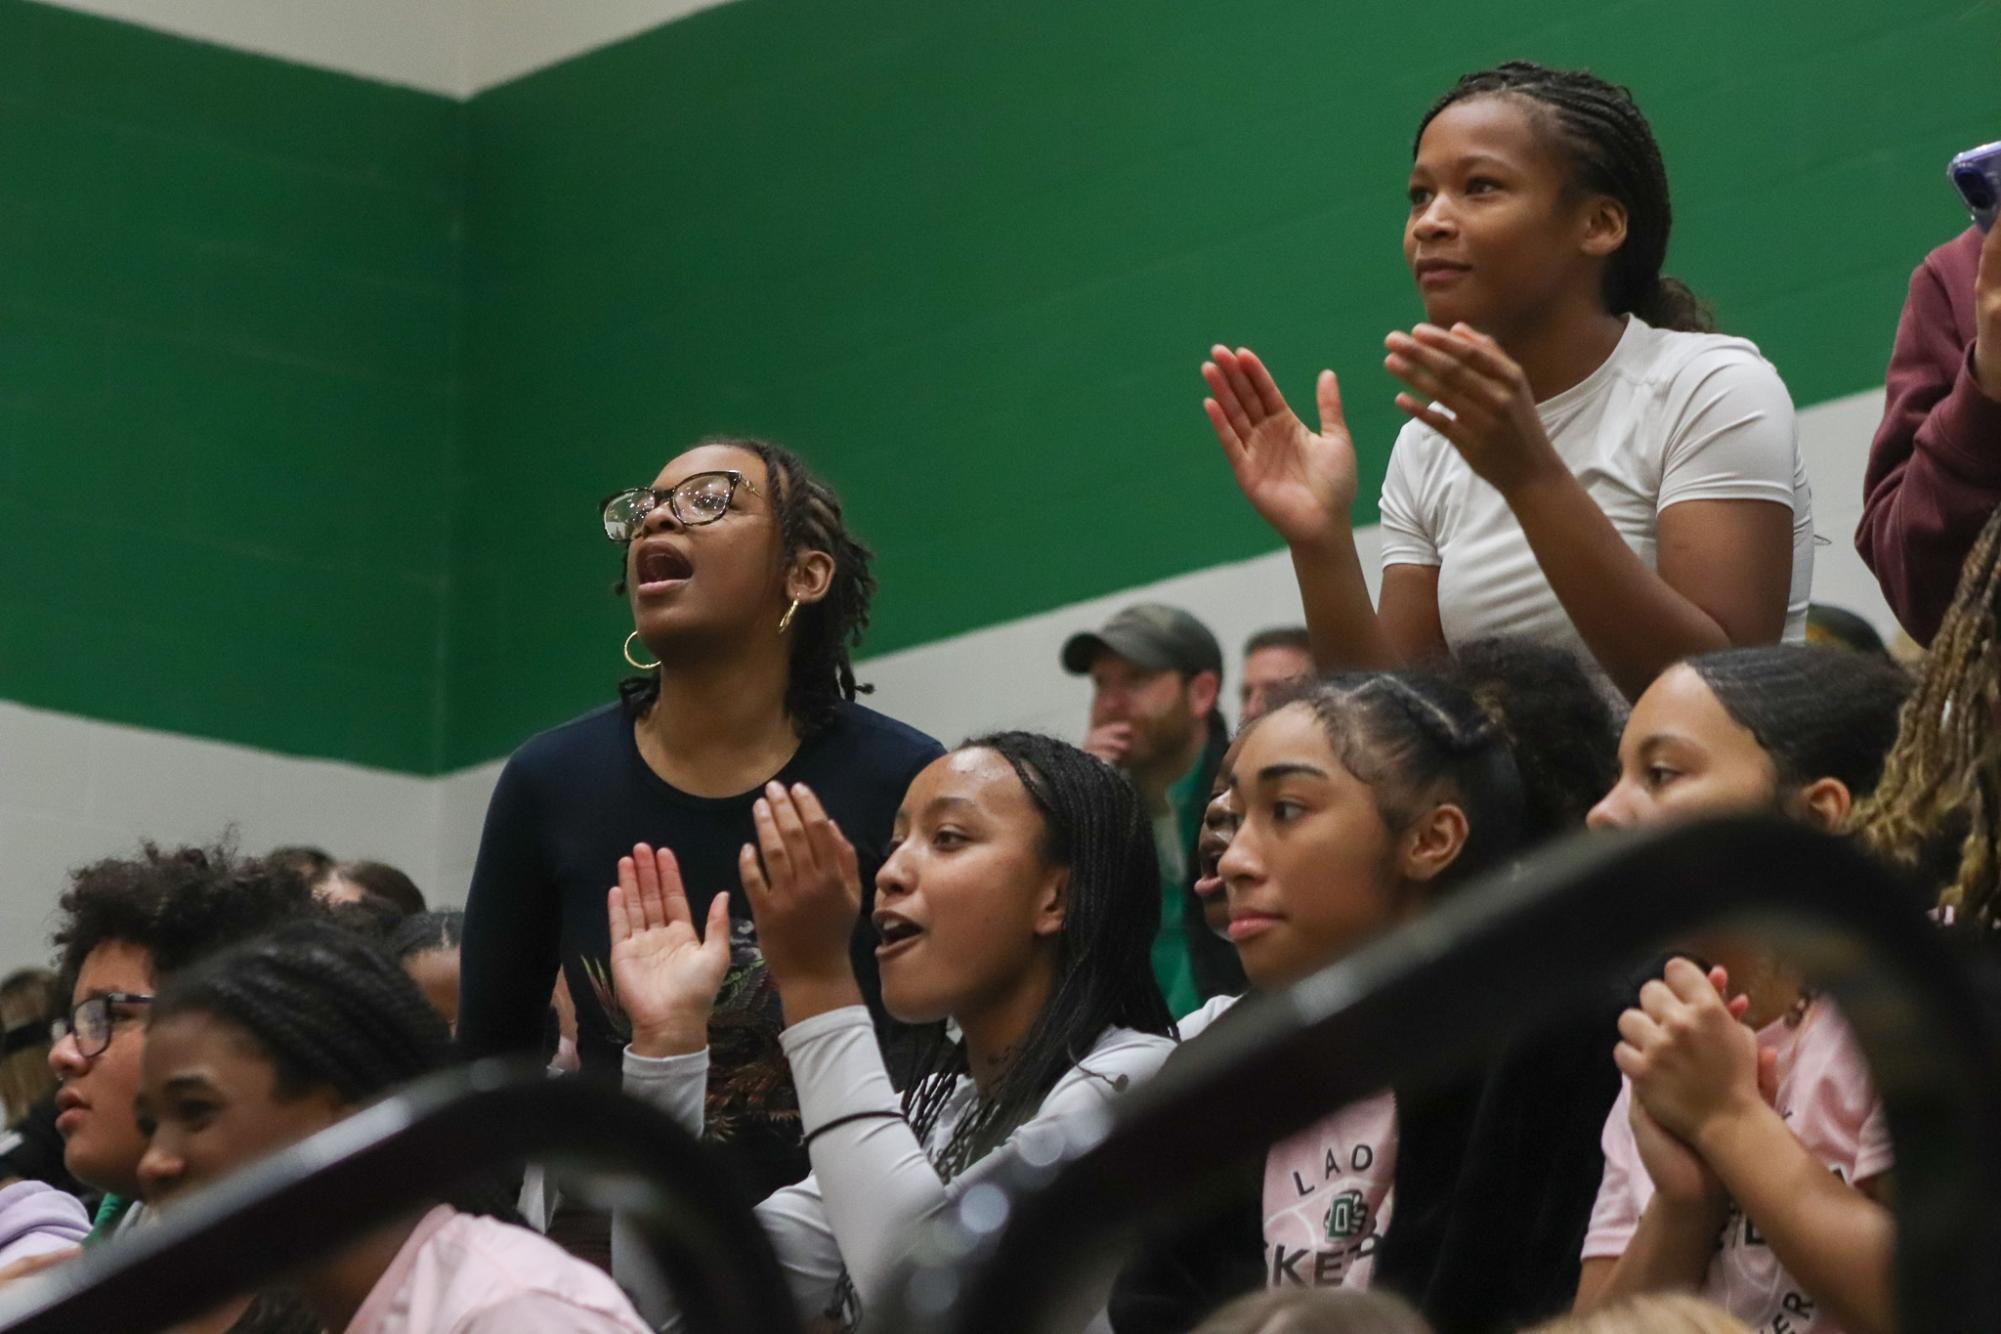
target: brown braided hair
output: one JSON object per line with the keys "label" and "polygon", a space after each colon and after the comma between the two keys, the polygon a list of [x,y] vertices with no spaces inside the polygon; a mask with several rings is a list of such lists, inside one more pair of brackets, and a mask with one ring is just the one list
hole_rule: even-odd
{"label": "brown braided hair", "polygon": [[[857,683],[851,658],[868,624],[870,603],[878,585],[869,567],[874,553],[847,527],[839,497],[795,452],[775,443],[754,437],[722,435],[702,438],[693,447],[724,446],[752,453],[764,463],[779,534],[782,561],[789,563],[800,551],[822,551],[833,557],[834,573],[825,598],[810,605],[802,604],[795,617],[785,707],[803,737],[831,726],[839,703],[873,691],[871,686]],[[658,676],[651,672],[622,680],[618,691],[628,717],[637,717],[649,710],[658,694]],[[624,595],[623,562],[616,592]]]}
{"label": "brown braided hair", "polygon": [[1875,794],[1858,808],[1850,823],[1865,845],[1894,864],[1922,876],[1934,867],[1933,859],[1958,838],[1956,866],[1948,856],[1941,867],[1938,904],[1960,923],[1983,931],[2001,926],[2001,850],[1997,850],[1997,819],[2001,819],[2001,736],[1994,724],[2001,697],[2001,643],[1997,643],[1997,603],[2001,603],[2001,510],[1995,511],[1981,531],[1963,567],[1956,594],[1921,669],[1918,684],[1901,711],[1897,736]]}

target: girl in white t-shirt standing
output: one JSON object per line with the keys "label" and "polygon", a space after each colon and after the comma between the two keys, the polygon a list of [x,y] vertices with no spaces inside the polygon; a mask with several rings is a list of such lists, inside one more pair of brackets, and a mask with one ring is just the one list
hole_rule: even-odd
{"label": "girl in white t-shirt standing", "polygon": [[[1849,1334],[1890,1328],[1892,1219],[1879,1200],[1888,1185],[1893,1158],[1881,1108],[1859,1046],[1831,1001],[1804,991],[1796,968],[1726,937],[1690,941],[1703,966],[1677,957],[1621,1017],[1615,1058],[1626,1080],[1602,1134],[1606,1169],[1585,1242],[1577,1304],[1582,1309],[1634,1292],[1695,1288],[1765,1334]],[[1622,778],[1590,816],[1594,827],[1638,826],[1735,810],[1773,810],[1829,831],[1844,827],[1852,802],[1875,787],[1909,682],[1889,663],[1834,649],[1772,646],[1704,655],[1665,671],[1637,702],[1621,743]]]}
{"label": "girl in white t-shirt standing", "polygon": [[1407,387],[1395,401],[1411,419],[1397,439],[1382,493],[1383,564],[1380,606],[1371,606],[1351,527],[1358,465],[1332,370],[1318,377],[1319,433],[1304,426],[1253,352],[1217,346],[1204,367],[1207,412],[1246,497],[1290,545],[1319,665],[1324,669],[1390,666],[1424,659],[1486,634],[1523,633],[1577,647],[1630,699],[1669,664],[1697,652],[1801,637],[1811,576],[1811,505],[1786,388],[1752,343],[1711,333],[1706,311],[1680,283],[1661,275],[1672,220],[1665,171],[1651,129],[1627,92],[1586,73],[1512,62],[1463,77],[1424,117],[1415,148],[1403,249],[1425,307],[1426,322],[1387,336],[1385,368]]}
{"label": "girl in white t-shirt standing", "polygon": [[[1015,731],[973,740],[931,763],[915,777],[895,817],[890,850],[877,877],[874,917],[885,1008],[901,1022],[926,1026],[928,1038],[896,1093],[855,980],[848,945],[862,898],[854,850],[809,790],[770,785],[755,808],[759,847],[744,846],[739,868],[787,1025],[780,1038],[792,1069],[812,1174],[757,1206],[802,1314],[858,1324],[881,1294],[918,1227],[1015,1154],[1048,1155],[1074,1126],[1106,1115],[1111,1098],[1153,1073],[1173,1048],[1174,1027],[1150,968],[1160,898],[1152,832],[1139,797],[1118,770],[1059,740]],[[637,847],[609,897],[614,988],[634,1032],[624,1058],[625,1088],[701,1133],[709,1013],[728,962],[727,905],[712,907],[705,939],[697,937],[671,854]]]}

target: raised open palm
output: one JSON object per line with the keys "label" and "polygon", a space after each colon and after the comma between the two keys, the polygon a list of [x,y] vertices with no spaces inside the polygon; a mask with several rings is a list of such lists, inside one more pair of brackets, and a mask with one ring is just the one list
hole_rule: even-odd
{"label": "raised open palm", "polygon": [[705,1044],[708,1018],[730,964],[730,928],[727,893],[719,893],[711,903],[705,935],[698,935],[672,852],[639,843],[631,856],[620,858],[617,884],[608,893],[613,990],[632,1027],[633,1047],[644,1056],[699,1051]]}
{"label": "raised open palm", "polygon": [[1337,378],[1331,370],[1322,372],[1316,385],[1321,428],[1316,434],[1290,409],[1263,363],[1247,348],[1233,351],[1218,344],[1201,370],[1211,394],[1203,406],[1229,461],[1238,485],[1257,511],[1288,543],[1310,541],[1325,535],[1336,523],[1345,523],[1357,493],[1357,464],[1351,439],[1344,422]]}

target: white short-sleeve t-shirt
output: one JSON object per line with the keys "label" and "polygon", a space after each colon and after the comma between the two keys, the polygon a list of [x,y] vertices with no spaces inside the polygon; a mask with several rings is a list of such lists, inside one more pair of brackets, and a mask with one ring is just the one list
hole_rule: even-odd
{"label": "white short-sleeve t-shirt", "polygon": [[[1788,505],[1793,513],[1793,560],[1784,639],[1802,641],[1814,563],[1811,494],[1799,452],[1793,404],[1776,371],[1749,341],[1735,337],[1661,330],[1632,315],[1611,356],[1583,382],[1537,405],[1551,443],[1630,548],[1651,567],[1657,564],[1657,516],[1671,505],[1692,500],[1759,500]],[[1588,649],[1552,590],[1510,508],[1497,490],[1474,474],[1450,441],[1414,420],[1397,437],[1381,494],[1382,565],[1438,566],[1438,611],[1448,647],[1496,634],[1518,635],[1567,646],[1589,661]]]}

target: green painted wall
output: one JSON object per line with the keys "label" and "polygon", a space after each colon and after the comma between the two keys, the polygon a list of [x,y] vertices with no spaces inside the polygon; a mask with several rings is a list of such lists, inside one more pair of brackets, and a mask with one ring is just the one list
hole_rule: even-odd
{"label": "green painted wall", "polygon": [[1963,222],[1941,178],[1951,151],[2001,134],[2001,9],[1954,0],[1836,0],[1812,6],[1687,3],[1398,4],[1255,0],[1224,6],[1045,0],[974,6],[911,0],[743,0],[480,96],[473,104],[467,263],[468,492],[450,634],[448,759],[471,762],[503,751],[527,732],[608,695],[626,622],[606,591],[613,563],[588,510],[598,495],[649,476],[683,441],[713,429],[760,431],[797,445],[834,478],[881,557],[876,652],[1270,548],[1270,539],[1235,496],[1199,412],[1198,362],[1211,340],[1252,341],[1303,399],[1319,364],[1344,371],[1352,420],[1378,477],[1398,421],[1378,351],[1384,331],[1420,318],[1398,250],[1410,137],[1422,108],[1462,70],[1517,55],[1590,66],[1632,84],[1663,140],[1681,210],[1672,267],[1714,299],[1728,325],[1759,340],[1804,404],[1878,383],[1909,268]]}
{"label": "green painted wall", "polygon": [[90,716],[423,772],[440,761],[440,638],[448,573],[448,447],[457,413],[454,370],[464,108],[455,102],[203,45],[20,0],[0,0],[0,697]]}
{"label": "green painted wall", "polygon": [[1201,419],[1195,367],[1211,339],[1254,342],[1299,395],[1324,362],[1344,371],[1354,423],[1378,475],[1397,422],[1377,353],[1382,332],[1418,316],[1397,252],[1409,136],[1422,107],[1462,69],[1515,55],[1590,65],[1634,85],[1664,140],[1681,213],[1673,266],[1769,352],[1803,404],[1877,383],[1907,272],[1960,223],[1940,170],[1951,151],[2001,132],[1994,0],[1829,0],[1819,5],[1590,3],[1406,5],[1255,0],[1221,8],[1111,0],[950,7],[910,0],[741,0],[457,104],[12,0],[0,3],[0,698],[421,773],[483,760],[610,693],[624,621],[590,505],[707,430],[761,431],[799,446],[844,489],[884,581],[870,650],[883,651],[1268,548],[1267,536],[1234,495]]}

